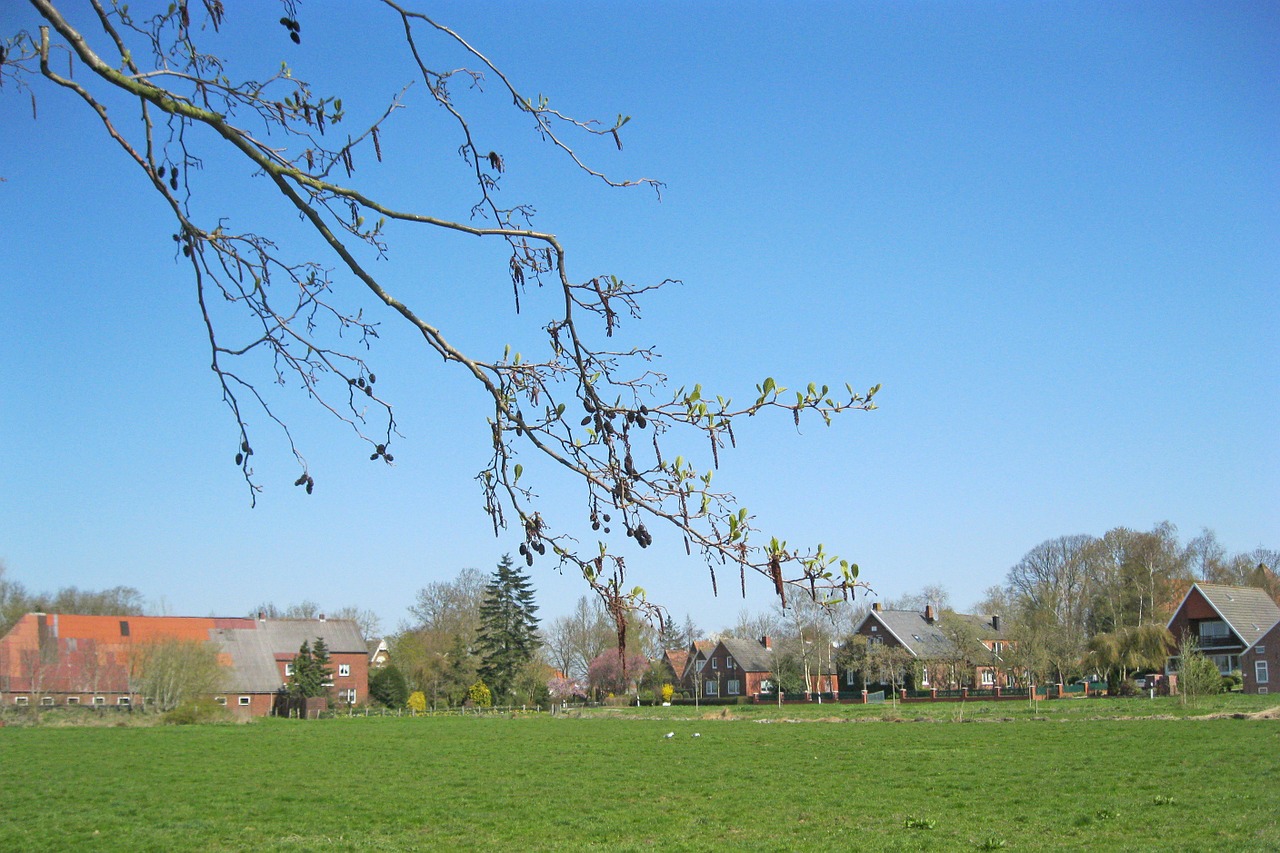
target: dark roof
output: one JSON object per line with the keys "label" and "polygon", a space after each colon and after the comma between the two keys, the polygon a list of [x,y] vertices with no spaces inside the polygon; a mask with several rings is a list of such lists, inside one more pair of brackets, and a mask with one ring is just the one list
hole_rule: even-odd
{"label": "dark roof", "polygon": [[1003,627],[996,629],[993,617],[947,612],[929,622],[923,613],[915,610],[874,610],[869,612],[860,625],[858,631],[869,619],[879,622],[910,652],[918,659],[930,660],[951,658],[955,653],[954,645],[944,631],[945,624],[958,619],[969,624],[980,640],[1006,640]]}
{"label": "dark roof", "polygon": [[[1197,582],[1187,594],[1198,589],[1207,602],[1232,629],[1248,648],[1280,621],[1280,608],[1263,589]],[[1183,609],[1181,603],[1175,614]]]}
{"label": "dark roof", "polygon": [[[772,672],[776,654],[799,653],[798,640],[773,640],[773,648],[767,648],[758,641],[729,637],[721,638],[720,643],[744,672]],[[810,660],[815,673],[827,675],[836,674],[832,661],[834,654],[818,655],[815,661],[811,650]]]}
{"label": "dark roof", "polygon": [[771,653],[759,641],[729,637],[723,637],[720,642],[727,652],[745,672],[771,672],[773,667]]}

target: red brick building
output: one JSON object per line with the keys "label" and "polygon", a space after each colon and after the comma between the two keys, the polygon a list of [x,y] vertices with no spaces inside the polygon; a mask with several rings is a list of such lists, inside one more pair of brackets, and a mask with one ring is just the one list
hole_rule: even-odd
{"label": "red brick building", "polygon": [[287,685],[293,660],[304,641],[313,645],[321,637],[329,649],[333,682],[329,692],[332,702],[359,703],[367,696],[369,652],[356,623],[346,620],[300,620],[198,617],[97,616],[28,613],[0,641],[0,705],[79,705],[125,707],[142,706],[147,700],[137,686],[136,663],[148,645],[171,640],[207,642],[216,650],[219,663],[227,669],[226,687],[212,698],[244,716],[269,715],[277,694]]}
{"label": "red brick building", "polygon": [[[1168,624],[1168,629],[1180,645],[1186,637],[1193,638],[1199,650],[1213,661],[1223,675],[1239,669],[1244,680],[1243,687],[1245,693],[1271,692],[1280,674],[1280,606],[1262,589],[1195,582],[1185,596]],[[1177,670],[1177,658],[1170,658],[1166,671],[1171,674]]]}
{"label": "red brick building", "polygon": [[798,642],[789,641],[777,649],[769,637],[754,640],[725,637],[715,644],[700,672],[700,695],[705,698],[729,698],[744,696],[758,699],[762,693],[772,693],[776,687],[773,674],[782,657],[788,657],[803,670],[807,684],[806,695],[838,693],[838,682],[831,648],[808,643],[802,647]]}

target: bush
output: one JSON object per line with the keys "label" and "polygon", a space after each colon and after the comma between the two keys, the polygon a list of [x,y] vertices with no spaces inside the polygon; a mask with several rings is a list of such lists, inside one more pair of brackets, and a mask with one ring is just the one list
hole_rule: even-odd
{"label": "bush", "polygon": [[1118,697],[1133,697],[1138,694],[1138,690],[1134,682],[1127,680],[1123,680],[1116,684],[1114,690],[1108,687],[1108,695]]}
{"label": "bush", "polygon": [[231,719],[231,715],[225,707],[206,697],[187,701],[162,715],[162,719],[165,724],[182,725],[201,724],[225,722]]}
{"label": "bush", "polygon": [[1221,676],[1220,688],[1219,692],[1225,693],[1242,691],[1243,687],[1243,681],[1242,674],[1239,670],[1235,670],[1228,674]]}
{"label": "bush", "polygon": [[474,707],[492,707],[492,695],[490,690],[483,680],[479,680],[469,688],[467,701]]}

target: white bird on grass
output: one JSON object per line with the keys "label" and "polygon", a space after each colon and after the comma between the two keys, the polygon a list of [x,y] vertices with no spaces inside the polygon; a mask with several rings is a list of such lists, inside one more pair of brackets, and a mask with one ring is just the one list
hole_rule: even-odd
{"label": "white bird on grass", "polygon": [[663,736],[665,737],[663,738],[670,739],[674,737],[674,732],[669,732]]}
{"label": "white bird on grass", "polygon": [[692,734],[693,739],[694,738],[698,738],[700,737],[700,733],[696,733],[696,732]]}

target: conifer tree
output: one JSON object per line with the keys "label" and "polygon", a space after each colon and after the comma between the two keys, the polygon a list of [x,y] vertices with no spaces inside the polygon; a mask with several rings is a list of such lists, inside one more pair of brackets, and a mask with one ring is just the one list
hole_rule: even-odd
{"label": "conifer tree", "polygon": [[501,705],[508,696],[510,688],[522,667],[531,660],[540,644],[536,632],[539,620],[534,615],[537,611],[529,578],[514,566],[509,555],[504,555],[486,588],[480,611],[481,625],[476,647],[482,662],[479,669],[480,677],[491,689],[496,701]]}
{"label": "conifer tree", "polygon": [[332,672],[329,667],[329,654],[323,638],[317,638],[314,647],[305,639],[292,663],[293,670],[288,689],[292,695],[304,697],[315,697],[325,695],[328,685],[332,683]]}

